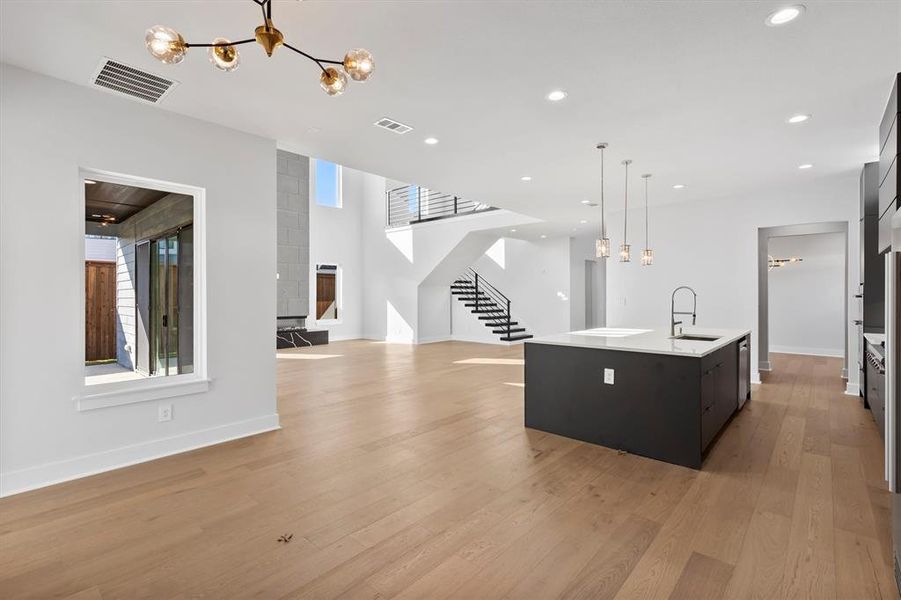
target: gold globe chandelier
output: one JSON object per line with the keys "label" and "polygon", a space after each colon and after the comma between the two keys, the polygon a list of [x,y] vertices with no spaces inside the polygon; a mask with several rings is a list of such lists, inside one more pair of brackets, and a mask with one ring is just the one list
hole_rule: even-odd
{"label": "gold globe chandelier", "polygon": [[[145,36],[145,45],[152,56],[166,64],[177,64],[183,61],[189,48],[198,47],[208,48],[208,56],[211,63],[215,68],[227,72],[236,70],[240,63],[240,55],[236,46],[253,42],[259,43],[270,57],[279,46],[283,46],[297,53],[316,63],[321,70],[320,85],[329,96],[338,96],[347,88],[347,76],[356,81],[364,82],[371,76],[374,68],[373,57],[367,50],[358,48],[349,51],[341,62],[317,58],[285,42],[283,34],[274,27],[272,19],[272,0],[251,0],[261,7],[264,23],[257,27],[253,38],[233,41],[220,37],[215,38],[211,43],[188,43],[177,31],[165,26],[154,26],[147,30]],[[326,65],[341,65],[343,72],[335,67]]]}

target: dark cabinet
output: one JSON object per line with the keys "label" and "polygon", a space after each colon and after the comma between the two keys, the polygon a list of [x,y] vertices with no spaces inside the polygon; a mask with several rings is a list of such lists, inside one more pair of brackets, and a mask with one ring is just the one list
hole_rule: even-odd
{"label": "dark cabinet", "polygon": [[[525,395],[524,420],[527,427],[698,469],[715,438],[738,408],[739,380],[739,344],[747,339],[743,337],[702,357],[561,345],[536,341],[525,344]],[[615,372],[614,383],[605,383],[605,372],[609,369]]]}
{"label": "dark cabinet", "polygon": [[876,368],[872,362],[868,360],[866,368],[867,374],[867,398],[869,406],[877,425],[880,435],[884,437],[885,417],[885,399],[884,384],[885,378],[883,374]]}
{"label": "dark cabinet", "polygon": [[737,409],[738,405],[738,358],[737,345],[740,341],[719,350],[711,355],[709,360],[702,361],[701,385],[701,445],[702,451],[707,449],[710,443]]}
{"label": "dark cabinet", "polygon": [[861,205],[860,236],[861,251],[860,260],[860,282],[862,286],[863,300],[861,305],[864,332],[881,332],[884,328],[884,258],[879,254],[878,243],[879,165],[876,161],[865,164],[861,173],[860,182]]}
{"label": "dark cabinet", "polygon": [[899,144],[899,108],[898,97],[901,72],[895,76],[892,90],[880,125],[879,136],[880,159],[879,164],[879,194],[878,249],[880,253],[887,251],[891,245],[891,220],[898,208],[899,171],[898,166]]}

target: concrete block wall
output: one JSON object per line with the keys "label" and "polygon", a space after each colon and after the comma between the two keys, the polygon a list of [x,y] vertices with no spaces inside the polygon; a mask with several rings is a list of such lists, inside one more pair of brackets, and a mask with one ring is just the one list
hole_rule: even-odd
{"label": "concrete block wall", "polygon": [[304,315],[308,313],[309,301],[310,240],[309,229],[310,216],[309,205],[309,172],[310,158],[282,150],[277,151],[277,265],[279,276],[277,287],[277,312],[278,316],[289,315]]}
{"label": "concrete block wall", "polygon": [[116,293],[117,313],[117,362],[124,367],[133,369],[135,364],[136,319],[135,284],[135,246],[137,242],[155,237],[169,230],[191,223],[193,219],[193,197],[177,194],[169,194],[116,226],[114,235],[118,236],[117,251],[117,289]]}

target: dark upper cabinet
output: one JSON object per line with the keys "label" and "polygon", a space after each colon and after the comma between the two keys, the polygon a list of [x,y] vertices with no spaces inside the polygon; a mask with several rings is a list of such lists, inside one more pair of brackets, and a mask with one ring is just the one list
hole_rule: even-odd
{"label": "dark upper cabinet", "polygon": [[878,252],[885,252],[891,247],[891,220],[898,208],[899,171],[898,167],[899,141],[898,129],[899,125],[899,108],[898,97],[901,72],[895,76],[891,93],[879,129],[879,146],[880,150],[879,171],[879,191]]}
{"label": "dark upper cabinet", "polygon": [[860,217],[871,216],[878,218],[880,214],[879,209],[879,204],[880,164],[877,160],[864,165],[860,175]]}
{"label": "dark upper cabinet", "polygon": [[860,179],[861,208],[860,233],[861,252],[860,257],[860,274],[863,287],[863,323],[865,332],[882,331],[884,327],[884,258],[880,255],[878,247],[878,225],[879,164],[875,161],[864,165]]}

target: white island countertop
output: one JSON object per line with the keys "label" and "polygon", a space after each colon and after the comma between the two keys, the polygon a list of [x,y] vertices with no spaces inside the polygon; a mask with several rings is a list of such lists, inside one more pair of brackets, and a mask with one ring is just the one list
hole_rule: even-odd
{"label": "white island countertop", "polygon": [[676,339],[670,337],[669,331],[640,329],[601,328],[550,335],[526,340],[525,344],[544,344],[643,353],[698,357],[704,356],[750,334],[750,330],[705,328],[699,327],[687,327],[681,332],[686,335],[694,335],[717,336],[716,340],[711,341]]}

